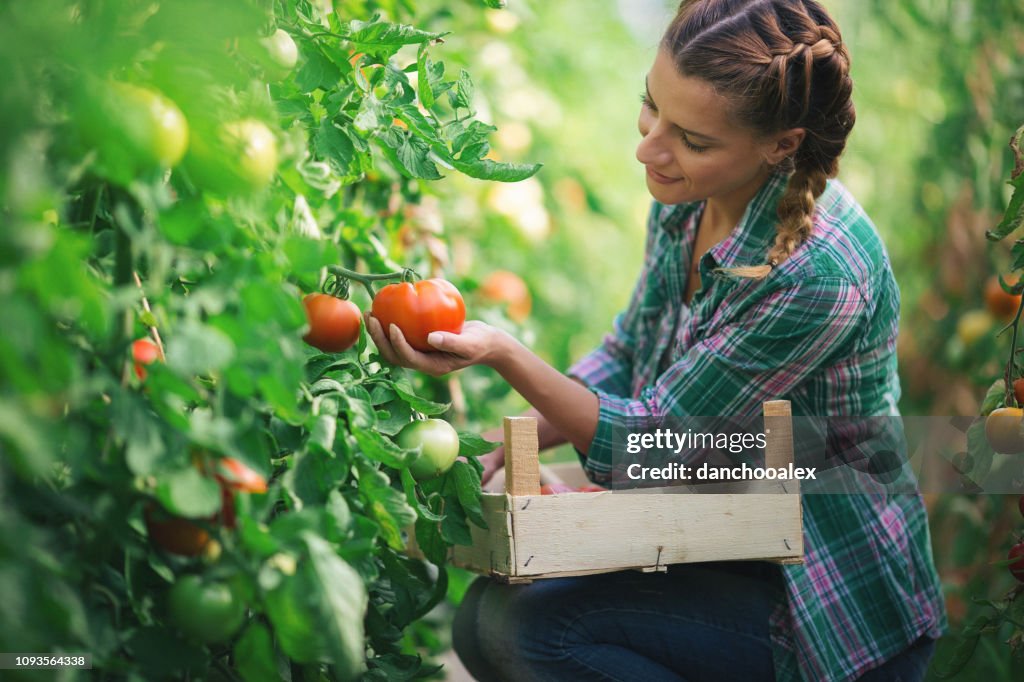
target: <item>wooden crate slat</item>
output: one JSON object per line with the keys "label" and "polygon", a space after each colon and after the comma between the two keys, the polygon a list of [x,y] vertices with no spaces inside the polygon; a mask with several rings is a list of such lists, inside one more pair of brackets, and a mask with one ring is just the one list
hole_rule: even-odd
{"label": "wooden crate slat", "polygon": [[527,499],[515,497],[515,507],[511,513],[515,542],[515,576],[532,576],[604,569],[614,570],[689,562],[768,558],[796,558],[802,556],[802,536],[799,495],[752,494],[640,495],[617,493],[586,493],[574,495],[533,497],[526,506]]}

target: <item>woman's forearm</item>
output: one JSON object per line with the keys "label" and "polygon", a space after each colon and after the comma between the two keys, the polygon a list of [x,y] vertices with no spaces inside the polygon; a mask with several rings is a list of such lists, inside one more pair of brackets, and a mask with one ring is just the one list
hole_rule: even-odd
{"label": "woman's forearm", "polygon": [[[542,451],[561,445],[568,442],[566,437],[557,429],[535,408],[531,407],[520,416],[531,417],[537,419],[538,429],[538,436],[539,450]],[[504,430],[502,426],[482,434],[485,439],[492,441],[503,441],[504,437]]]}
{"label": "woman's forearm", "polygon": [[597,427],[599,412],[599,402],[597,396],[580,383],[556,370],[510,336],[505,336],[500,348],[489,364],[521,395],[529,402],[550,428],[539,429],[541,449],[567,441],[584,454],[588,451]]}

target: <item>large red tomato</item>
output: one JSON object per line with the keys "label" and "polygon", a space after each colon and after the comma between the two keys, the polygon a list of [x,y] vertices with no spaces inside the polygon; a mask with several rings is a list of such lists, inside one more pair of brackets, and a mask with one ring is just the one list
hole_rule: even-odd
{"label": "large red tomato", "polygon": [[428,334],[435,331],[460,333],[465,319],[465,304],[457,288],[448,281],[441,279],[428,279],[413,283],[405,282],[385,286],[375,296],[372,306],[372,314],[381,324],[387,335],[391,324],[397,325],[410,345],[417,350],[428,352],[436,350],[426,342]]}
{"label": "large red tomato", "polygon": [[359,338],[362,320],[362,316],[358,307],[352,302],[321,293],[314,293],[306,296],[303,300],[310,330],[303,338],[306,342],[324,352],[341,352],[353,346]]}

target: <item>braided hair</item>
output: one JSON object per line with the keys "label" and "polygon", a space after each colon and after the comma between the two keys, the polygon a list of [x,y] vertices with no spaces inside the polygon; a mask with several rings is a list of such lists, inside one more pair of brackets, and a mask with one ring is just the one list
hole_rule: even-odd
{"label": "braided hair", "polygon": [[815,201],[824,191],[827,179],[838,174],[838,162],[855,121],[849,56],[836,23],[816,0],[683,0],[661,43],[669,51],[680,74],[705,80],[734,104],[729,113],[732,122],[763,136],[799,127],[806,133],[795,154],[785,160],[782,170],[791,172],[785,192],[778,203],[776,238],[766,257],[767,265],[728,268],[724,270],[737,277],[762,278],[785,260],[810,236]]}

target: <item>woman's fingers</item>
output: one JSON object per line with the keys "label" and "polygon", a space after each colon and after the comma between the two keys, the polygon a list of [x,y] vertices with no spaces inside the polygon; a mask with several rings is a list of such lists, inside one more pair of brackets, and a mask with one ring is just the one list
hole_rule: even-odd
{"label": "woman's fingers", "polygon": [[447,373],[453,369],[447,362],[433,354],[424,353],[413,348],[405,338],[400,328],[396,325],[391,324],[389,338],[391,345],[400,361],[398,364],[437,376]]}
{"label": "woman's fingers", "polygon": [[379,321],[371,315],[367,314],[366,317],[367,329],[382,358],[391,364],[400,364],[399,359],[387,338]]}

